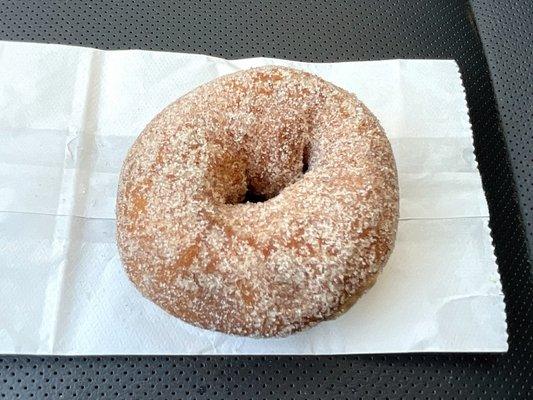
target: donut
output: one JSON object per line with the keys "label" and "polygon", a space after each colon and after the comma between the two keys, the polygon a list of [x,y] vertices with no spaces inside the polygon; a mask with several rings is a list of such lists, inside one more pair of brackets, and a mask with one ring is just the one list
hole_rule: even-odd
{"label": "donut", "polygon": [[312,74],[285,67],[269,66],[241,71],[215,79],[186,94],[160,112],[146,127],[129,150],[120,175],[116,209],[118,250],[128,277],[143,295],[172,315],[198,327],[240,336],[267,337],[288,335],[341,315],[374,283],[393,249],[398,221],[399,197],[396,167],[390,145],[378,121],[354,95]]}

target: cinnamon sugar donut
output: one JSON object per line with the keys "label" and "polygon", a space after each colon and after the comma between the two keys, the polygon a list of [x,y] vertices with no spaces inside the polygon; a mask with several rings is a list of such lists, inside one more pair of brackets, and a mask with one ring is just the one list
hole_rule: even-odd
{"label": "cinnamon sugar donut", "polygon": [[199,327],[233,334],[264,337],[286,335],[335,317],[350,307],[365,290],[372,286],[393,249],[398,219],[398,187],[395,163],[389,143],[377,120],[355,96],[311,74],[288,68],[272,66],[242,71],[216,79],[188,93],[166,108],[151,121],[130,149],[122,169],[117,200],[117,237],[120,254],[128,276],[142,294],[171,314]]}

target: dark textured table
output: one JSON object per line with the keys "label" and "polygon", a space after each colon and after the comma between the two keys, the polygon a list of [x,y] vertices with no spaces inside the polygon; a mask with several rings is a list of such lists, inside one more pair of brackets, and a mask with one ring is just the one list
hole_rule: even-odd
{"label": "dark textured table", "polygon": [[459,399],[532,399],[533,343],[533,286],[530,267],[533,243],[533,3],[529,0],[504,1],[474,0],[470,3],[458,0],[274,1],[79,1],[0,1],[0,39],[70,44],[110,49],[136,48],[209,54],[229,58],[264,56],[311,61],[333,61],[396,58],[452,58],[457,60],[464,78],[478,162],[489,205],[492,234],[506,300],[510,349],[507,354],[428,354],[280,357],[65,357],[0,356],[0,398],[112,398],[271,399],[436,398]]}

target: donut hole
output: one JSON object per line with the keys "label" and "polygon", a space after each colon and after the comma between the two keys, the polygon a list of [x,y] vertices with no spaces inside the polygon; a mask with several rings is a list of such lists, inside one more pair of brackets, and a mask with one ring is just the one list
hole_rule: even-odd
{"label": "donut hole", "polygon": [[262,203],[267,201],[277,196],[279,192],[273,194],[269,196],[254,191],[252,186],[248,185],[246,191],[243,197],[236,201],[227,201],[226,204],[230,204],[234,205],[236,204],[257,203]]}
{"label": "donut hole", "polygon": [[[248,182],[247,189],[244,196],[241,201],[232,202],[230,201],[225,204],[235,204],[258,203],[262,203],[277,196],[285,187],[281,188],[280,190],[273,194],[268,196],[264,194],[259,193],[258,194]],[[302,164],[301,174],[298,179],[301,179],[308,171],[310,167],[309,164],[309,156],[310,152],[309,145],[306,145],[303,150],[302,159]]]}
{"label": "donut hole", "polygon": [[306,162],[304,162],[302,166],[302,174],[304,174],[308,171],[309,167],[308,163]]}
{"label": "donut hole", "polygon": [[247,191],[242,202],[243,203],[260,203],[264,202],[269,199],[266,196],[254,193],[252,191],[248,190]]}
{"label": "donut hole", "polygon": [[310,150],[310,146],[308,143],[304,148],[303,152],[302,165],[302,175],[306,173],[309,169],[309,164]]}

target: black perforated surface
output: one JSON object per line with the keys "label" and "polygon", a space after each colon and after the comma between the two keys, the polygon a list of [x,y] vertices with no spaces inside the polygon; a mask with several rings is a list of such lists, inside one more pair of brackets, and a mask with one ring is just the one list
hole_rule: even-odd
{"label": "black perforated surface", "polygon": [[483,44],[493,80],[494,89],[500,112],[500,117],[513,169],[518,195],[529,243],[530,255],[533,255],[533,32],[533,1],[518,2],[509,7],[506,2],[490,1],[474,1],[478,27],[483,39]]}
{"label": "black perforated surface", "polygon": [[509,2],[474,0],[471,6],[460,0],[403,1],[399,0],[336,1],[330,0],[296,1],[160,1],[153,5],[151,1],[0,1],[0,39],[63,43],[105,48],[137,48],[204,53],[230,58],[266,56],[312,61],[330,61],[390,58],[452,58],[457,59],[464,77],[478,160],[491,214],[491,225],[507,306],[510,341],[510,353],[503,355],[394,355],[319,357],[68,357],[0,356],[0,398],[111,398],[282,399],[427,398],[467,399],[533,398],[531,371],[533,367],[533,288],[528,267],[527,238],[533,243],[532,157],[533,139],[532,19],[533,5],[529,0]]}

